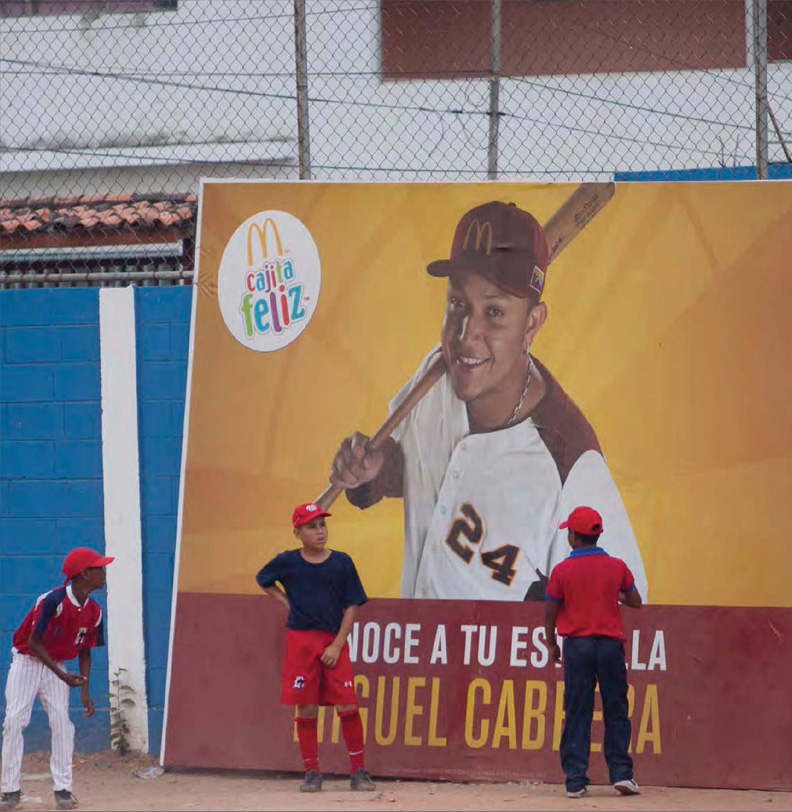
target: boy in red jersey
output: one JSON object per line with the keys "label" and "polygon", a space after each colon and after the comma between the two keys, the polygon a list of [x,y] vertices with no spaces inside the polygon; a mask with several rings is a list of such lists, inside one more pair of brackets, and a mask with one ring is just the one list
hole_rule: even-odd
{"label": "boy in red jersey", "polygon": [[[74,742],[74,727],[69,718],[69,688],[80,687],[84,716],[90,716],[95,712],[88,688],[91,665],[91,647],[105,645],[102,610],[88,595],[105,584],[105,565],[115,560],[87,548],[76,548],[65,557],[62,570],[66,577],[63,585],[40,596],[13,635],[12,660],[6,683],[6,713],[3,726],[1,810],[14,810],[21,802],[21,771],[23,751],[23,732],[29,722],[34,701],[38,694],[47,713],[52,735],[50,768],[54,784],[56,806],[60,809],[75,809],[78,803],[72,792],[72,758]],[[67,673],[64,663],[75,657],[79,658],[79,674]]]}
{"label": "boy in red jersey", "polygon": [[554,660],[560,660],[560,651],[555,635],[556,622],[564,640],[564,703],[565,719],[560,748],[568,798],[580,798],[587,794],[591,730],[596,684],[600,687],[605,728],[603,748],[611,782],[616,790],[623,795],[636,795],[641,792],[633,777],[633,763],[628,751],[631,734],[631,725],[628,715],[627,683],[620,602],[634,608],[640,608],[642,601],[630,569],[621,559],[610,556],[597,544],[604,530],[601,515],[591,507],[576,507],[558,529],[568,529],[568,542],[572,550],[570,556],[554,567],[546,588],[545,624],[548,643]]}
{"label": "boy in red jersey", "polygon": [[[288,611],[286,644],[280,702],[297,706],[296,721],[299,745],[306,773],[300,788],[302,792],[318,792],[323,784],[318,762],[317,723],[319,705],[334,705],[340,718],[343,735],[350,755],[351,769],[350,785],[353,790],[373,790],[376,786],[364,767],[363,729],[355,694],[353,673],[346,641],[354,623],[357,607],[368,601],[353,561],[347,553],[326,549],[328,534],[325,518],[331,515],[312,503],[304,503],[294,509],[292,519],[294,534],[301,542],[301,548],[280,553],[262,568],[256,577],[259,586],[270,596],[282,603]],[[285,592],[275,585],[281,583]]]}

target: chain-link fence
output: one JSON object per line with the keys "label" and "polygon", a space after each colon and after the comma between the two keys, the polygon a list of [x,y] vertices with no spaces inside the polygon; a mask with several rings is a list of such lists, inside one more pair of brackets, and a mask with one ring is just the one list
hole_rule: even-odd
{"label": "chain-link fence", "polygon": [[736,167],[765,178],[791,157],[792,137],[792,0],[0,0],[1,65],[0,156],[3,186],[0,219],[0,285],[183,283],[191,278],[195,198],[201,176],[375,180],[603,180],[616,173]]}

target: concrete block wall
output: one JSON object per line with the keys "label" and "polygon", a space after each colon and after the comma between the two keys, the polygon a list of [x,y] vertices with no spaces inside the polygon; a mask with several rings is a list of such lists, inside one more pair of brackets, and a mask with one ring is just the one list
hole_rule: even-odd
{"label": "concrete block wall", "polygon": [[[102,387],[100,369],[102,342],[98,289],[0,291],[0,626],[0,676],[4,685],[10,661],[11,635],[36,597],[61,582],[60,566],[66,551],[85,544],[104,551],[105,527],[102,458]],[[141,607],[145,648],[149,752],[158,753],[161,740],[170,622],[192,287],[138,288],[134,296],[143,589]],[[109,747],[108,649],[96,651],[91,688],[98,713],[86,721],[79,711],[79,692],[72,692],[77,749],[85,752]],[[49,732],[44,712],[37,706],[26,734],[26,751],[49,750]],[[101,593],[97,598],[104,608],[106,603]]]}
{"label": "concrete block wall", "polygon": [[[0,293],[0,627],[0,668],[4,682],[10,661],[11,635],[39,594],[63,583],[60,568],[65,553],[74,546],[90,546],[104,550],[101,434],[100,349],[97,289],[74,290],[11,290]],[[78,749],[91,750],[109,747],[108,674],[107,649],[98,649],[93,659],[91,694],[98,711],[92,719],[85,720],[79,712],[72,713]],[[36,707],[26,737],[26,750],[49,749],[49,728],[42,708]],[[71,692],[72,707],[80,708],[78,691]],[[95,597],[104,608],[103,595]],[[4,691],[0,706],[4,712]]]}

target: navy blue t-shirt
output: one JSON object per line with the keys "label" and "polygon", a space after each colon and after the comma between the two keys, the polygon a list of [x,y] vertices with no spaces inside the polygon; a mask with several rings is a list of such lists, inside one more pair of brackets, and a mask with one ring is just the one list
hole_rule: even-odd
{"label": "navy blue t-shirt", "polygon": [[286,627],[298,630],[320,629],[336,634],[340,627],[344,611],[348,606],[365,604],[367,598],[351,557],[344,552],[334,551],[321,563],[310,563],[303,558],[298,548],[280,553],[258,572],[256,579],[260,587],[267,588],[279,582],[285,590],[291,608]]}

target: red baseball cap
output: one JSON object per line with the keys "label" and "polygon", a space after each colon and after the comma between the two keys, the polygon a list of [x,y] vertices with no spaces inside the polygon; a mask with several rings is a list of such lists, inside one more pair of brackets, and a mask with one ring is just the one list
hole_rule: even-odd
{"label": "red baseball cap", "polygon": [[559,525],[559,529],[569,528],[575,532],[588,535],[600,535],[603,531],[602,517],[597,511],[592,508],[584,506],[578,506],[569,514],[568,518]]}
{"label": "red baseball cap", "polygon": [[315,503],[310,502],[301,504],[294,508],[292,515],[292,522],[295,529],[312,520],[319,517],[328,517],[332,515],[328,512],[322,510],[320,506]]}
{"label": "red baseball cap", "polygon": [[66,555],[62,567],[62,571],[68,580],[79,574],[79,573],[88,568],[104,566],[114,561],[114,557],[107,557],[89,548],[80,547],[72,550]]}
{"label": "red baseball cap", "polygon": [[449,258],[433,261],[427,267],[428,274],[439,277],[447,277],[455,270],[469,270],[478,273],[506,292],[521,298],[532,297],[537,302],[542,296],[549,259],[549,250],[544,230],[537,220],[530,213],[519,208],[513,203],[494,201],[473,208],[463,215],[456,227]]}

